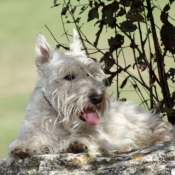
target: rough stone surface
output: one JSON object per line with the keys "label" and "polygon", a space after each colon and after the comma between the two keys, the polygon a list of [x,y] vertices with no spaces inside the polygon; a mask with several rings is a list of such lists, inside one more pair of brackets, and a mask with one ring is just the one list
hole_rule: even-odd
{"label": "rough stone surface", "polygon": [[6,165],[4,160],[0,162],[0,175],[70,175],[78,174],[87,175],[104,175],[141,175],[175,175],[175,142],[168,142],[166,143],[160,143],[143,149],[125,153],[120,153],[115,151],[107,153],[99,154],[70,154],[72,153],[64,154],[57,154],[39,155],[28,158],[21,161],[17,161],[10,165]]}

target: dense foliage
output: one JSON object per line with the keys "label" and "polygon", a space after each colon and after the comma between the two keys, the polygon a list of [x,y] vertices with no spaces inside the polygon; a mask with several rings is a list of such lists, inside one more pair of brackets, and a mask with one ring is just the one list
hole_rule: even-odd
{"label": "dense foliage", "polygon": [[[104,1],[100,0],[79,0],[75,1],[67,0],[62,0],[62,3],[55,1],[52,7],[59,7],[61,15],[62,23],[66,37],[70,36],[67,31],[65,24],[74,24],[82,41],[85,53],[92,58],[94,53],[100,53],[101,55],[100,61],[106,75],[104,82],[106,86],[110,86],[116,80],[116,97],[120,100],[120,91],[125,88],[128,82],[139,96],[142,104],[143,104],[149,109],[156,108],[157,112],[160,112],[167,116],[169,121],[175,125],[175,112],[174,108],[175,104],[175,92],[173,87],[175,80],[175,68],[170,66],[166,66],[168,60],[167,57],[171,59],[173,64],[175,60],[174,53],[175,55],[175,28],[173,24],[174,19],[169,16],[169,12],[174,0],[164,0],[165,5],[163,9],[160,8],[158,1],[154,0],[108,0]],[[86,23],[91,23],[92,27],[96,27],[96,33],[94,33],[94,40],[92,43],[84,33],[83,25]],[[110,30],[111,36],[107,38],[108,48],[104,50],[100,48],[99,43],[100,38],[104,37],[105,29],[107,34]],[[157,19],[154,13],[155,9],[159,11],[159,17],[161,25],[159,28],[157,24]],[[125,56],[125,54],[129,49],[131,54],[130,57],[134,59],[131,63]],[[57,47],[62,47],[66,49],[68,48],[64,45],[58,43]],[[89,45],[94,51],[90,53]],[[81,19],[83,13],[86,19]],[[145,73],[148,80],[147,82],[144,77]],[[123,63],[121,65],[121,58],[123,59]],[[144,95],[143,91],[146,92],[147,96]]]}

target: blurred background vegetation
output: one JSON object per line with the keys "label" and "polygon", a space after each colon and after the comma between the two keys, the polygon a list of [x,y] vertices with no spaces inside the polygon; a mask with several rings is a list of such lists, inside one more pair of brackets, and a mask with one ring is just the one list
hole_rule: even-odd
{"label": "blurred background vegetation", "polygon": [[[66,37],[63,33],[63,28],[60,13],[62,7],[50,8],[53,4],[53,0],[32,0],[28,1],[14,0],[16,1],[8,0],[1,0],[0,3],[0,73],[1,76],[0,81],[0,158],[6,157],[8,145],[17,135],[25,113],[25,109],[35,85],[37,75],[34,64],[34,48],[36,37],[39,32],[43,33],[51,45],[55,46],[56,43],[45,25],[47,25],[54,35],[57,40],[61,43],[68,44]],[[131,89],[129,85],[125,90],[121,91],[121,96],[125,97],[129,100],[139,103],[139,98]],[[87,26],[83,27],[83,31],[90,41],[94,41],[96,30],[93,26],[93,22]],[[66,31],[67,29],[71,35],[74,24],[66,24]],[[107,91],[115,96],[115,86],[111,86]],[[101,42],[101,47],[105,48],[108,44],[105,37]],[[159,0],[160,7],[164,7],[165,3],[161,0]],[[173,68],[174,61],[170,60],[169,63]],[[155,19],[158,19],[160,26],[159,15],[155,15]],[[129,53],[125,53],[125,56],[133,56]],[[170,15],[173,16],[173,10],[171,10]],[[106,34],[109,36],[112,34],[108,33]],[[147,75],[145,72],[145,79]]]}
{"label": "blurred background vegetation", "polygon": [[56,37],[63,41],[64,40],[61,36],[63,32],[61,23],[59,23],[60,19],[60,16],[57,9],[50,9],[53,1],[47,0],[32,0],[28,1],[14,0],[16,1],[8,0],[1,0],[0,3],[0,76],[0,135],[0,158],[5,157],[7,153],[7,148],[9,143],[17,136],[21,122],[24,116],[26,106],[29,100],[31,94],[34,88],[37,75],[35,70],[34,61],[34,48],[35,42],[38,32],[42,32],[46,37],[51,44],[56,45],[52,37],[44,25],[48,25],[52,31],[54,31]]}

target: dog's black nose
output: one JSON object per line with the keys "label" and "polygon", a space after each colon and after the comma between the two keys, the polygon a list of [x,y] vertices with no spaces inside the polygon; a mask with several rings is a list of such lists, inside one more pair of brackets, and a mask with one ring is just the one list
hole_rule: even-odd
{"label": "dog's black nose", "polygon": [[92,104],[96,105],[100,103],[101,102],[103,97],[102,94],[94,94],[96,93],[92,94],[89,96],[89,98]]}

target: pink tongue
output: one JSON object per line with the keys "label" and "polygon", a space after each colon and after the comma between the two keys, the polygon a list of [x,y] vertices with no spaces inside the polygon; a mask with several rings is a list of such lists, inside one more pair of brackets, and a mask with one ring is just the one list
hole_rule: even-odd
{"label": "pink tongue", "polygon": [[89,125],[95,125],[99,124],[100,120],[98,115],[97,112],[92,110],[93,111],[88,111],[83,114],[83,116],[86,121]]}

